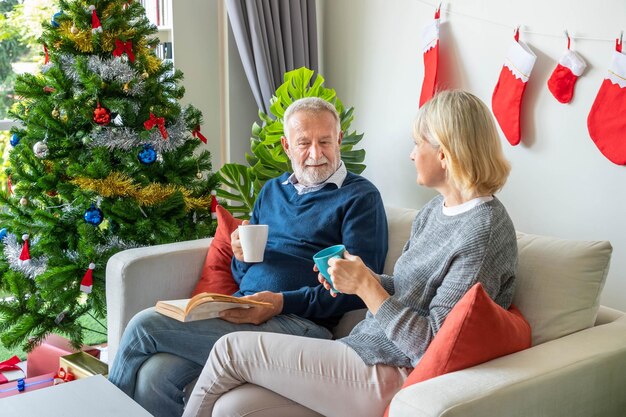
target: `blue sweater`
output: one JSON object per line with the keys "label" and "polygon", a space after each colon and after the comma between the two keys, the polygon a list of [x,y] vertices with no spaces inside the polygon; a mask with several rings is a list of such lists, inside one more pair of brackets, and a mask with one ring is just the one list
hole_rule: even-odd
{"label": "blue sweater", "polygon": [[378,273],[382,272],[386,255],[388,235],[386,217],[380,194],[373,184],[361,176],[348,173],[340,189],[334,184],[328,184],[318,191],[299,195],[292,184],[283,184],[290,174],[286,173],[278,178],[270,180],[265,184],[256,201],[250,224],[269,224],[269,236],[262,263],[244,263],[233,257],[232,266],[233,277],[240,287],[236,296],[249,295],[262,291],[282,292],[284,299],[283,314],[293,313],[328,327],[332,326],[347,311],[365,307],[357,296],[340,294],[334,299],[318,282],[312,257],[317,252],[331,245],[344,244],[350,253],[360,256],[371,269]]}

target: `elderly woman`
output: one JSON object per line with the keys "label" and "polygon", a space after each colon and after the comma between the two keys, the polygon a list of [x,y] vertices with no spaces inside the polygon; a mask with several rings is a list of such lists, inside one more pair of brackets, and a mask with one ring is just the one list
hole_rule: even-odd
{"label": "elderly woman", "polygon": [[[438,94],[420,109],[413,131],[415,145],[410,156],[415,166],[418,184],[434,189],[440,194],[424,206],[414,220],[409,240],[395,266],[393,276],[378,275],[370,271],[357,255],[346,254],[345,258],[331,261],[330,274],[335,287],[339,292],[358,295],[368,307],[367,315],[348,336],[337,341],[312,339],[295,336],[252,332],[239,332],[223,337],[215,344],[183,416],[269,415],[276,416],[380,416],[411,370],[417,364],[453,307],[474,284],[480,282],[492,299],[504,308],[508,308],[513,298],[517,252],[516,238],[513,224],[501,202],[493,195],[503,187],[511,167],[503,156],[499,138],[490,111],[476,96],[462,91],[446,91]],[[320,282],[330,291],[329,287],[320,274]]]}

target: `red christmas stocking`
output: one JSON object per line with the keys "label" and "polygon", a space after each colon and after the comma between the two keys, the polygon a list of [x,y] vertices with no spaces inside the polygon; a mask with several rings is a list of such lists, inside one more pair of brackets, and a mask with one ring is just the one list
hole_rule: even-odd
{"label": "red christmas stocking", "polygon": [[513,145],[519,144],[521,137],[520,119],[522,98],[532,69],[536,60],[536,56],[525,43],[519,41],[519,32],[516,30],[515,39],[508,52],[492,97],[492,110],[507,140]]}
{"label": "red christmas stocking", "polygon": [[626,56],[622,52],[622,42],[618,39],[616,43],[616,50],[613,54],[613,59],[606,77],[601,86],[588,116],[587,123],[589,134],[601,153],[612,162],[619,165],[626,165],[626,118]]}
{"label": "red christmas stocking", "polygon": [[550,91],[557,100],[562,103],[569,103],[572,99],[574,90],[574,86],[579,76],[581,76],[587,66],[584,59],[578,54],[568,48],[564,55],[561,57],[557,66],[550,77],[547,84]]}
{"label": "red christmas stocking", "polygon": [[440,10],[437,9],[434,20],[422,30],[422,36],[423,55],[424,65],[424,78],[422,86],[419,104],[420,108],[426,102],[432,98],[435,93],[437,84],[438,61],[439,51],[439,24]]}

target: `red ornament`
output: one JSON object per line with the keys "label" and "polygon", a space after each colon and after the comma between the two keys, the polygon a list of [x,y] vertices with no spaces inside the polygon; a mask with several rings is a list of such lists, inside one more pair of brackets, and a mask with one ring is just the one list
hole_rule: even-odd
{"label": "red ornament", "polygon": [[43,89],[44,92],[48,93],[52,93],[56,91],[55,88],[48,86],[44,86]]}
{"label": "red ornament", "polygon": [[98,104],[96,109],[94,111],[94,115],[93,119],[97,124],[102,125],[108,125],[110,122],[111,118],[110,113],[106,108],[102,107]]}
{"label": "red ornament", "polygon": [[45,55],[45,59],[44,64],[48,64],[49,62],[49,53],[46,45],[44,42],[43,47]]}
{"label": "red ornament", "polygon": [[21,253],[18,260],[18,265],[21,266],[28,266],[30,263],[29,242],[29,235],[25,233],[22,237],[24,244],[22,248]]}
{"label": "red ornament", "polygon": [[56,385],[61,383],[68,382],[75,380],[75,376],[71,373],[63,368],[60,368],[54,378],[54,384]]}
{"label": "red ornament", "polygon": [[89,8],[92,12],[92,33],[94,34],[98,32],[102,32],[101,22],[100,21],[97,15],[95,6],[90,4]]}
{"label": "red ornament", "polygon": [[80,290],[86,294],[90,294],[92,287],[93,289],[93,271],[96,267],[97,266],[93,262],[89,264],[89,268],[85,274],[82,281],[80,283]]}
{"label": "red ornament", "polygon": [[211,216],[214,219],[218,218],[217,217],[217,210],[218,202],[216,198],[216,191],[212,189],[211,194],[211,204],[210,208]]}

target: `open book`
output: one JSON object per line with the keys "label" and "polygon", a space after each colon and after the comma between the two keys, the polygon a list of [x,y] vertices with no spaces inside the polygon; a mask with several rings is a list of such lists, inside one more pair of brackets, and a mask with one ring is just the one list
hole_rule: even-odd
{"label": "open book", "polygon": [[155,308],[157,312],[182,322],[188,322],[219,317],[219,312],[227,309],[238,308],[249,308],[257,306],[262,307],[271,307],[272,303],[249,300],[221,294],[211,293],[200,293],[190,299],[186,299],[162,301],[158,301]]}

